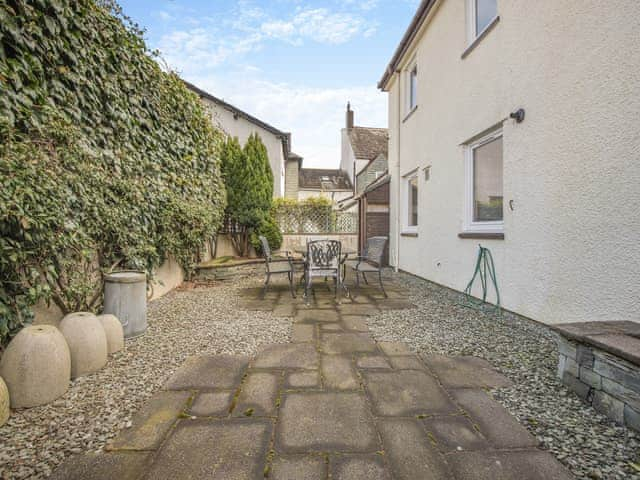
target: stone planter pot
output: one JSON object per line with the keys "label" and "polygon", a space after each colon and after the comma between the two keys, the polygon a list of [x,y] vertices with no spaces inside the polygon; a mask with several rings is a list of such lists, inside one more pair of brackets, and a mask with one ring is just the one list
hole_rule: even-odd
{"label": "stone planter pot", "polygon": [[71,355],[71,378],[76,378],[99,370],[107,363],[107,338],[102,324],[94,314],[87,312],[79,312],[67,315],[61,320],[59,328],[67,342]]}
{"label": "stone planter pot", "polygon": [[10,401],[8,389],[2,377],[0,377],[0,427],[5,424],[8,419],[10,415]]}
{"label": "stone planter pot", "polygon": [[4,353],[0,362],[0,373],[8,388],[12,408],[32,407],[47,404],[65,393],[69,386],[71,365],[70,350],[61,332],[53,326],[45,325],[24,327],[10,343]]}
{"label": "stone planter pot", "polygon": [[97,317],[100,321],[105,331],[107,341],[108,353],[109,355],[121,350],[124,346],[124,334],[122,325],[116,316],[109,314],[104,314]]}

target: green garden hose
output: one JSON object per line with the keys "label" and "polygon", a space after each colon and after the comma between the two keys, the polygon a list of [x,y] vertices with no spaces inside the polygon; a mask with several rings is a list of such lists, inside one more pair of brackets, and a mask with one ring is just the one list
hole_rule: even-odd
{"label": "green garden hose", "polygon": [[[500,301],[500,296],[494,262],[492,255],[489,249],[479,245],[479,251],[474,272],[472,278],[467,285],[464,291],[465,299],[463,306],[483,311],[494,310],[496,314],[501,312]],[[482,299],[477,298],[472,295],[473,286],[478,276],[482,287]],[[494,286],[496,297],[496,301],[495,306],[487,301],[487,296],[489,292],[489,280]]]}

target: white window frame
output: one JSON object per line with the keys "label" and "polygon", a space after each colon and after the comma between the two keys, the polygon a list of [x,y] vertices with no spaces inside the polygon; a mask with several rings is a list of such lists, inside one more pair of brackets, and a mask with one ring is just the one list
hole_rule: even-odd
{"label": "white window frame", "polygon": [[[407,116],[416,109],[418,105],[418,68],[416,59],[414,58],[409,64],[408,68],[406,70],[406,99],[405,112]],[[415,99],[412,95],[412,79],[415,78]]]}
{"label": "white window frame", "polygon": [[[504,200],[503,203],[503,220],[499,221],[485,221],[479,222],[474,220],[474,153],[475,149],[499,138],[503,138],[503,133],[501,127],[465,146],[465,191],[463,233],[504,233]],[[504,142],[503,144],[503,192],[504,190]]]}
{"label": "white window frame", "polygon": [[[405,174],[402,178],[402,197],[403,199],[401,207],[402,221],[402,234],[418,234],[418,228],[420,215],[419,211],[420,205],[419,194],[420,194],[418,169],[417,168]],[[410,193],[409,182],[414,179],[416,180],[418,188],[418,198],[417,225],[409,225],[409,213]]]}
{"label": "white window frame", "polygon": [[496,10],[496,14],[491,21],[489,21],[485,27],[480,31],[476,31],[477,21],[477,9],[476,0],[467,0],[467,17],[468,19],[467,24],[468,44],[472,44],[475,40],[482,36],[485,31],[492,26],[498,16],[498,12]]}

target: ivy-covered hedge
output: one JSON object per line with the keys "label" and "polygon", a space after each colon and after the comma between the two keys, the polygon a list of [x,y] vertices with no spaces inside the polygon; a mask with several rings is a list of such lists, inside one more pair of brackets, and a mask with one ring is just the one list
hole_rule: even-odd
{"label": "ivy-covered hedge", "polygon": [[114,4],[89,0],[0,0],[0,341],[4,342],[31,318],[31,307],[40,299],[52,299],[64,312],[94,308],[100,303],[101,271],[113,268],[142,268],[151,274],[170,254],[188,269],[195,251],[219,228],[225,205],[224,187],[220,176],[219,151],[222,136],[213,128],[200,101],[175,74],[163,72],[142,40],[142,32],[124,17]]}

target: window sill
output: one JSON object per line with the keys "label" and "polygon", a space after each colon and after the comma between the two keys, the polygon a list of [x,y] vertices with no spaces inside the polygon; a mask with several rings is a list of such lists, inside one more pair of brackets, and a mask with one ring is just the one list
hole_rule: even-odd
{"label": "window sill", "polygon": [[465,239],[487,239],[504,240],[504,233],[500,232],[462,232],[458,234],[458,238]]}
{"label": "window sill", "polygon": [[418,237],[418,233],[416,232],[401,232],[400,236],[401,235],[403,237]]}
{"label": "window sill", "polygon": [[417,109],[418,107],[418,105],[417,105],[414,107],[407,113],[402,121],[402,123],[405,123],[413,114]]}
{"label": "window sill", "polygon": [[476,47],[494,28],[499,22],[500,18],[499,16],[496,16],[485,28],[469,45],[464,51],[461,56],[461,59],[465,59]]}

